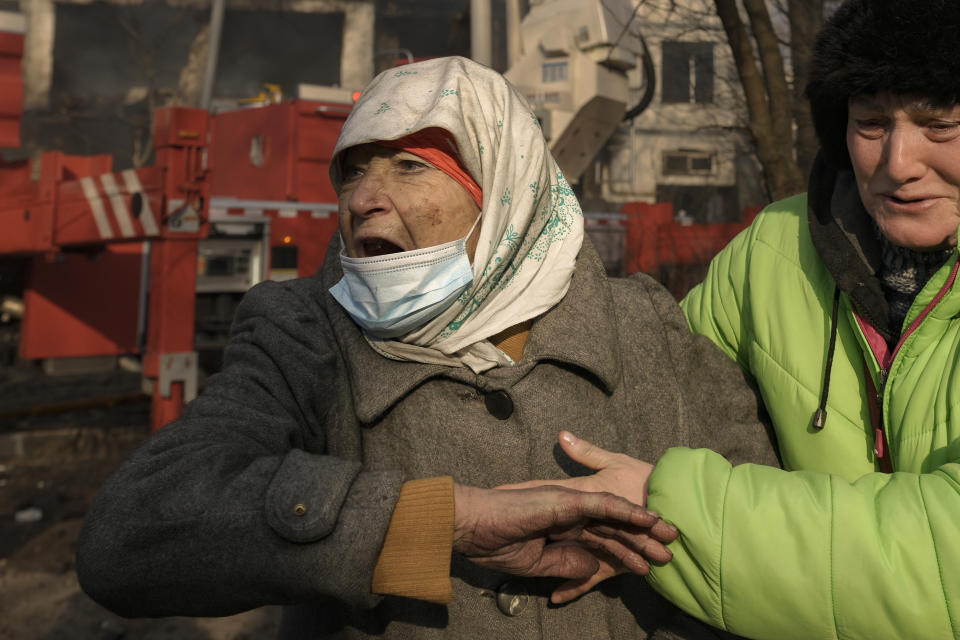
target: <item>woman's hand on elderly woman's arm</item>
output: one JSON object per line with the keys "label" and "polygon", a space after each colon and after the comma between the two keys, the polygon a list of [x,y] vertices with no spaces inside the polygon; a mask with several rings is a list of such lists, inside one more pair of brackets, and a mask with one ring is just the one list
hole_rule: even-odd
{"label": "woman's hand on elderly woman's arm", "polygon": [[[571,459],[595,471],[593,475],[556,480],[537,480],[507,486],[512,489],[540,487],[551,485],[587,492],[599,492],[618,495],[638,505],[646,505],[648,480],[655,466],[624,454],[607,451],[566,431],[561,431],[559,439],[562,448]],[[588,576],[578,578],[573,576],[554,591],[551,597],[552,601],[558,604],[570,601],[582,595],[604,580],[631,570],[621,559],[600,547],[594,554],[598,569]],[[678,536],[677,530],[660,519],[658,514],[648,511],[655,523],[650,529],[645,541],[639,540],[641,533],[637,532],[634,542],[641,544],[642,554],[647,560],[659,563],[668,562],[673,556],[662,543],[669,542]],[[595,526],[594,532],[599,535],[614,535],[613,530]],[[644,570],[635,572],[645,575],[650,571],[648,564]]]}
{"label": "woman's hand on elderly woman's arm", "polygon": [[476,564],[517,575],[564,577],[579,583],[600,574],[606,577],[627,570],[643,575],[649,572],[649,562],[667,562],[673,556],[663,543],[674,540],[678,531],[644,508],[612,493],[576,490],[544,482],[543,486],[522,488],[500,487],[491,490],[455,484],[454,549]]}

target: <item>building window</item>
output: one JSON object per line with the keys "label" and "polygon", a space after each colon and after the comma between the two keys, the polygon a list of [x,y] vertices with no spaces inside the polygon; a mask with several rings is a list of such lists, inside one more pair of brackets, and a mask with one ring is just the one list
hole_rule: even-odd
{"label": "building window", "polygon": [[703,42],[680,42],[664,41],[662,45],[662,103],[689,103],[708,104],[713,102],[714,86],[714,72],[713,43]]}
{"label": "building window", "polygon": [[298,267],[298,246],[288,245],[276,246],[271,247],[271,269],[291,269],[296,270]]}
{"label": "building window", "polygon": [[662,155],[662,174],[666,176],[672,175],[693,176],[712,175],[715,153],[696,150],[681,149],[673,151],[665,151]]}
{"label": "building window", "polygon": [[550,62],[542,64],[542,83],[566,82],[568,78],[568,64],[565,60],[561,62]]}

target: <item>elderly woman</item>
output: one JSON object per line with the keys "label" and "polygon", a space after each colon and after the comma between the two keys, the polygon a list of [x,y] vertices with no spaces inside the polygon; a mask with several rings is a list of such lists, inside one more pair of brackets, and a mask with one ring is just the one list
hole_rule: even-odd
{"label": "elderly woman", "polygon": [[[497,73],[460,57],[432,60],[384,72],[367,88],[347,120],[336,147],[331,176],[339,195],[340,235],[317,277],[258,286],[248,293],[237,314],[223,369],[180,420],[155,434],[106,484],[93,507],[78,547],[80,583],[94,598],[123,615],[221,615],[265,604],[285,604],[284,637],[358,637],[567,638],[710,637],[713,632],[683,615],[648,588],[636,574],[671,557],[659,543],[677,535],[655,516],[615,496],[562,489],[495,491],[480,488],[581,471],[552,444],[559,426],[638,456],[657,457],[674,443],[711,447],[736,460],[776,461],[743,373],[706,339],[691,334],[670,295],[646,276],[611,282],[584,234],[579,206],[546,146],[536,118],[523,98]],[[505,575],[564,577],[579,580],[633,570],[563,608],[548,602],[556,581]]]}
{"label": "elderly woman", "polygon": [[[960,217],[960,4],[954,0],[848,0],[833,14],[818,39],[807,93],[823,151],[811,175],[808,193],[769,206],[750,227],[716,257],[703,284],[691,292],[682,305],[692,328],[710,337],[756,381],[774,423],[785,471],[744,466],[735,469],[711,452],[675,449],[660,458],[650,478],[650,505],[681,530],[672,563],[652,569],[650,581],[673,602],[710,623],[752,638],[960,638],[960,287],[957,283],[957,234]],[[592,478],[590,488],[628,487],[645,481],[649,468],[588,447],[582,440],[565,448],[577,459],[608,474]],[[603,482],[616,469],[620,477]],[[622,480],[631,467],[634,479]]]}

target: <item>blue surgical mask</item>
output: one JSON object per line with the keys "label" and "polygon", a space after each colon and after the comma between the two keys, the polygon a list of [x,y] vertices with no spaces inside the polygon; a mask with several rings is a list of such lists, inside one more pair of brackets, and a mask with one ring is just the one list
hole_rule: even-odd
{"label": "blue surgical mask", "polygon": [[473,280],[473,272],[467,252],[466,243],[476,225],[476,220],[465,238],[427,248],[368,258],[354,258],[341,251],[342,279],[329,291],[358,325],[372,335],[379,338],[394,338],[408,333],[424,325],[448,308]]}

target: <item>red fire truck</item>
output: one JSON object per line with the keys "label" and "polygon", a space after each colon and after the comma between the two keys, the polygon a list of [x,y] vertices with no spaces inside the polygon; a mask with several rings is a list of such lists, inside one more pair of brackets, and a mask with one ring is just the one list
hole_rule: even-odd
{"label": "red fire truck", "polygon": [[[165,108],[156,112],[154,133],[155,165],[115,172],[109,155],[77,157],[57,151],[43,153],[37,161],[0,162],[0,257],[27,261],[19,346],[21,358],[41,359],[140,354],[146,390],[153,398],[152,427],[157,428],[179,415],[182,405],[196,395],[199,351],[221,348],[235,303],[250,286],[260,281],[309,275],[319,267],[336,226],[336,198],[327,178],[331,152],[351,104],[346,92],[333,93],[327,99],[299,100],[214,114],[192,108]],[[0,147],[17,148],[23,90],[20,69],[24,37],[23,18],[17,14],[0,13]]]}

